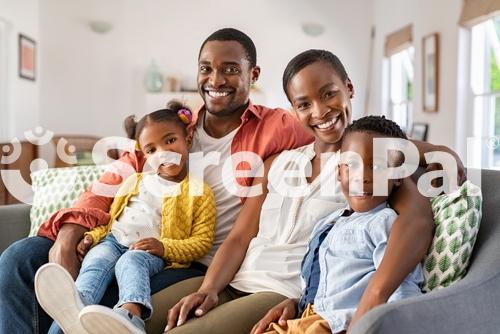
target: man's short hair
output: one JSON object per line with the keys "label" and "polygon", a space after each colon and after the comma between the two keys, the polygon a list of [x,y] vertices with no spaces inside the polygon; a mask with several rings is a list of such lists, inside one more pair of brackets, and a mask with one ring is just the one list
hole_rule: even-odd
{"label": "man's short hair", "polygon": [[242,32],[236,29],[232,28],[224,28],[216,31],[206,38],[202,44],[200,49],[199,56],[201,55],[201,52],[206,43],[212,41],[235,41],[239,43],[244,49],[246,54],[246,58],[249,62],[252,68],[256,66],[257,62],[256,48],[253,42],[249,36]]}

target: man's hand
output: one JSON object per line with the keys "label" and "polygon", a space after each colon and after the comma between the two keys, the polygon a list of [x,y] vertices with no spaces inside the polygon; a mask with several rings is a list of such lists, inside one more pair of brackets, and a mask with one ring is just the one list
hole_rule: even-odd
{"label": "man's hand", "polygon": [[161,243],[158,239],[154,238],[145,238],[138,241],[131,245],[130,246],[130,250],[142,250],[159,257],[163,258],[164,252],[164,248],[163,243]]}
{"label": "man's hand", "polygon": [[79,261],[82,262],[85,256],[91,247],[93,243],[93,239],[92,236],[87,234],[80,241],[77,246],[77,252]]}
{"label": "man's hand", "polygon": [[251,334],[259,334],[264,332],[268,328],[269,324],[273,322],[277,322],[282,327],[286,327],[287,323],[287,320],[293,319],[296,317],[297,309],[297,299],[290,299],[285,300],[271,309],[266,314],[252,329]]}
{"label": "man's hand", "polygon": [[87,230],[86,228],[75,224],[64,224],[61,228],[53,245],[49,251],[49,262],[56,263],[64,267],[71,275],[75,280],[78,275],[80,268],[80,261],[79,261],[76,249],[77,244],[81,239],[83,235]]}
{"label": "man's hand", "polygon": [[187,296],[181,299],[174,307],[169,310],[167,318],[168,322],[165,331],[167,331],[177,326],[183,325],[186,321],[190,312],[196,308],[194,314],[199,317],[204,315],[218,304],[218,294],[214,291],[204,292],[198,291]]}

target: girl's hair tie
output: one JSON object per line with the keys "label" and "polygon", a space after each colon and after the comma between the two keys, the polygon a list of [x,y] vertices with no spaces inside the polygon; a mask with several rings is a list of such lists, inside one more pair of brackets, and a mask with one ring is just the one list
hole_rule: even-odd
{"label": "girl's hair tie", "polygon": [[182,108],[178,110],[177,114],[178,116],[184,124],[188,125],[191,123],[192,119],[192,113],[189,109],[185,108]]}

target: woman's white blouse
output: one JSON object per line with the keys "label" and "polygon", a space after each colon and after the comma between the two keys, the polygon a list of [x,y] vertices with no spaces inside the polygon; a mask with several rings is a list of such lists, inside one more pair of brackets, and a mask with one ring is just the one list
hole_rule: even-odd
{"label": "woman's white blouse", "polygon": [[[323,165],[321,173],[309,185],[304,175],[312,168],[310,164],[306,167],[307,161],[311,161],[315,156],[313,143],[297,149],[283,152],[276,158],[268,175],[268,188],[269,192],[263,204],[260,216],[259,231],[256,237],[251,241],[244,260],[239,270],[230,285],[238,290],[250,293],[269,291],[275,292],[290,298],[298,298],[301,293],[300,271],[302,260],[307,250],[308,242],[312,231],[315,225],[321,218],[346,205],[346,201],[340,190],[340,186],[336,179],[336,168],[339,154],[330,154],[327,165]],[[328,161],[325,155],[324,160]]]}

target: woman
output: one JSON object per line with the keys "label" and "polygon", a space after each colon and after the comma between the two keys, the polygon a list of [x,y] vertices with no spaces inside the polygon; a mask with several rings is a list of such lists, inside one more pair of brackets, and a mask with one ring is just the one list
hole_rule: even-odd
{"label": "woman", "polygon": [[[316,141],[310,145],[272,157],[265,162],[265,173],[263,178],[256,178],[253,184],[262,184],[265,194],[247,199],[232,230],[218,251],[204,279],[190,279],[167,289],[173,298],[193,289],[199,290],[183,298],[169,311],[167,328],[172,333],[218,333],[230,331],[234,333],[248,333],[257,321],[273,306],[291,296],[297,297],[300,291],[299,276],[300,264],[306,250],[309,235],[314,225],[321,217],[346,203],[338,189],[326,195],[321,191],[320,180],[335,179],[332,170],[321,170],[321,154],[338,152],[345,127],[351,122],[352,113],[350,100],[354,94],[354,88],[341,62],[330,51],[310,50],[296,56],[288,65],[283,76],[283,87],[296,115],[304,127],[314,135]],[[386,254],[380,267],[363,296],[353,323],[361,315],[373,307],[384,302],[425,255],[432,237],[433,225],[429,201],[419,194],[414,183],[408,178],[392,198],[391,204],[400,215],[393,227]],[[274,185],[268,184],[268,180],[276,180],[275,170],[297,169],[284,162],[283,155],[308,156],[311,168],[305,185],[298,178],[288,178],[292,186],[305,186],[307,194],[297,197],[278,195]],[[427,151],[439,149],[431,145],[420,144],[421,155]],[[274,322],[287,314],[276,312],[267,318]],[[198,317],[184,324],[191,311]]]}

